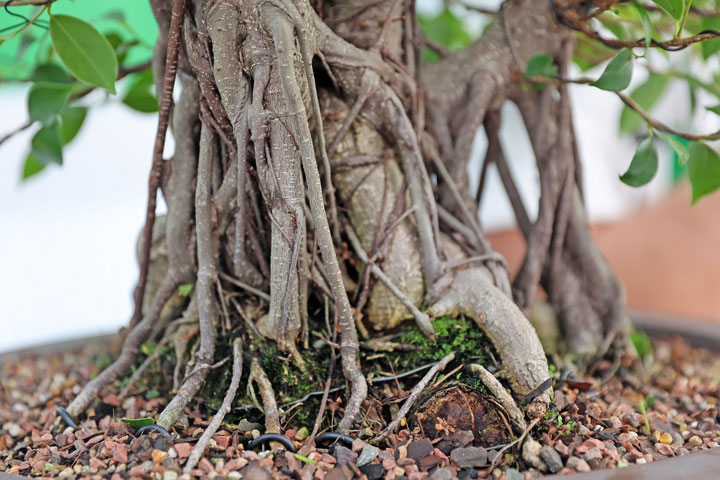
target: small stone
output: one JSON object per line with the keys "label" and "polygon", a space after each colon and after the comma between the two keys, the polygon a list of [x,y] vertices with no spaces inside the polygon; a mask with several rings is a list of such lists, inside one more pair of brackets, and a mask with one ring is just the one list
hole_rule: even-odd
{"label": "small stone", "polygon": [[324,478],[326,480],[346,480],[346,478],[345,474],[341,468],[335,467],[333,468],[327,472]]}
{"label": "small stone", "polygon": [[257,461],[253,461],[247,466],[243,472],[243,479],[248,480],[271,480],[271,475],[269,471],[258,464]]}
{"label": "small stone", "polygon": [[561,440],[557,440],[559,441],[556,441],[553,447],[560,455],[567,457],[569,454],[569,449]]}
{"label": "small stone", "polygon": [[652,434],[652,439],[654,443],[660,442],[661,435],[659,431],[655,430]]}
{"label": "small stone", "polygon": [[178,478],[178,473],[172,470],[166,470],[163,474],[162,480],[177,480]]}
{"label": "small stone", "polygon": [[413,442],[407,445],[407,456],[411,458],[417,462],[423,458],[429,455],[433,452],[434,448],[430,440],[426,438],[421,440]]}
{"label": "small stone", "polygon": [[592,470],[586,461],[578,457],[570,456],[567,461],[567,467],[572,469],[578,472],[588,472]]}
{"label": "small stone", "polygon": [[176,443],[173,448],[174,448],[177,453],[178,458],[188,458],[192,450],[192,445],[188,443]]}
{"label": "small stone", "polygon": [[459,468],[481,467],[486,465],[488,455],[486,449],[479,447],[467,447],[461,448],[454,449],[451,453],[450,458],[457,466]]}
{"label": "small stone", "polygon": [[445,460],[439,456],[434,454],[425,457],[418,462],[418,466],[420,470],[425,472],[428,471],[444,462]]}
{"label": "small stone", "polygon": [[507,480],[524,480],[524,475],[517,470],[513,468],[509,468],[505,470],[505,475]]}
{"label": "small stone", "polygon": [[669,445],[673,443],[673,440],[672,435],[666,432],[667,433],[662,433],[662,435],[660,437],[660,442],[664,444]]}
{"label": "small stone", "polygon": [[636,464],[646,464],[647,462],[648,461],[644,458],[640,458],[636,460]]}
{"label": "small stone", "polygon": [[579,425],[578,429],[578,433],[581,435],[588,435],[591,433],[589,429],[585,426],[583,425]]}
{"label": "small stone", "polygon": [[62,478],[63,479],[71,477],[74,473],[73,469],[69,467],[68,467],[64,469],[59,473],[58,478]]}
{"label": "small stone", "polygon": [[530,437],[528,437],[525,441],[522,447],[522,457],[524,461],[533,467],[541,471],[547,471],[547,467],[541,458],[540,454],[542,448],[539,442]]}
{"label": "small stone", "polygon": [[547,465],[549,469],[552,473],[556,473],[563,468],[563,463],[558,452],[552,447],[548,445],[546,445],[541,448],[541,456]]}
{"label": "small stone", "polygon": [[168,449],[168,454],[170,458],[174,458],[173,459],[178,457],[178,454],[174,447],[172,447]]}
{"label": "small stone", "polygon": [[337,460],[337,466],[340,467],[346,464],[350,463],[354,463],[358,458],[358,454],[354,452],[350,449],[343,446],[339,445],[334,448],[334,456]]}
{"label": "small stone", "polygon": [[309,429],[306,427],[302,427],[296,432],[295,439],[298,441],[302,441],[306,439],[309,435]]}
{"label": "small stone", "polygon": [[445,468],[437,468],[430,477],[431,480],[451,480],[453,479],[453,475],[451,471]]}
{"label": "small stone", "polygon": [[13,437],[16,438],[24,436],[25,432],[18,424],[11,422],[7,422],[3,427],[6,432]]}
{"label": "small stone", "polygon": [[360,471],[367,476],[368,480],[377,480],[381,479],[385,475],[385,471],[382,465],[378,464],[367,464],[361,467],[360,466]]}
{"label": "small stone", "polygon": [[156,465],[160,465],[165,458],[168,457],[168,453],[161,450],[154,449],[151,454],[153,462]]}
{"label": "small stone", "polygon": [[378,457],[379,449],[371,445],[365,445],[362,449],[357,459],[356,463],[359,468],[370,463]]}
{"label": "small stone", "polygon": [[656,443],[655,446],[656,451],[662,455],[667,456],[673,456],[673,451],[671,447],[667,444],[661,443]]}
{"label": "small stone", "polygon": [[588,461],[595,460],[599,460],[603,457],[602,452],[599,448],[595,447],[593,447],[586,452],[584,456],[584,460],[590,462]]}

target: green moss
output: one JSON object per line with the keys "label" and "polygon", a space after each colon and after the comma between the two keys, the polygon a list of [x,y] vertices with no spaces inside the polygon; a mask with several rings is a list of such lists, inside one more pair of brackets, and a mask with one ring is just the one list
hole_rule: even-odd
{"label": "green moss", "polygon": [[455,362],[466,363],[482,360],[487,356],[485,346],[488,342],[482,332],[472,321],[462,318],[440,317],[433,322],[437,337],[435,340],[428,339],[416,327],[404,335],[397,341],[413,346],[414,350],[408,351],[394,352],[390,355],[397,364],[404,369],[416,368],[425,364],[435,362],[440,360],[453,351],[456,355]]}

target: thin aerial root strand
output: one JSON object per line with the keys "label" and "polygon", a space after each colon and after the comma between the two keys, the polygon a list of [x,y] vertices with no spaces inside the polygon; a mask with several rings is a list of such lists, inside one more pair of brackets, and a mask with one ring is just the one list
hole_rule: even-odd
{"label": "thin aerial root strand", "polygon": [[263,404],[263,408],[265,416],[265,433],[280,433],[281,430],[280,425],[279,412],[272,385],[263,369],[261,367],[257,358],[253,358],[251,364],[250,377],[248,381],[248,388],[251,389],[252,381],[258,385]]}
{"label": "thin aerial root strand", "polygon": [[142,316],[142,308],[150,262],[150,252],[157,200],[157,192],[160,184],[163,167],[163,154],[167,130],[169,123],[173,89],[176,75],[182,23],[186,0],[173,0],[170,28],[169,33],[162,92],[158,117],[158,126],[154,145],[152,165],[149,177],[148,188],[148,201],[145,224],[143,228],[139,278],[134,294],[135,308],[130,323],[130,328],[135,328]]}
{"label": "thin aerial root strand", "polygon": [[210,440],[218,429],[225,417],[230,411],[233,402],[238,389],[242,372],[242,338],[238,337],[232,342],[233,358],[233,370],[231,381],[221,406],[204,432],[193,449],[184,468],[184,474],[189,474],[201,458]]}

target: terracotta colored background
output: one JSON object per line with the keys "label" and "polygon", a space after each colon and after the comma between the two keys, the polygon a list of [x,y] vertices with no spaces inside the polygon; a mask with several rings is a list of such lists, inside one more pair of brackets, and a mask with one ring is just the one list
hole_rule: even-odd
{"label": "terracotta colored background", "polygon": [[[689,186],[683,184],[670,193],[665,199],[635,212],[617,222],[593,226],[594,234],[601,250],[614,268],[627,292],[628,307],[632,310],[693,317],[720,323],[720,193],[710,195],[691,208]],[[521,263],[526,248],[524,240],[518,229],[489,233],[493,248],[505,256],[514,275]]]}

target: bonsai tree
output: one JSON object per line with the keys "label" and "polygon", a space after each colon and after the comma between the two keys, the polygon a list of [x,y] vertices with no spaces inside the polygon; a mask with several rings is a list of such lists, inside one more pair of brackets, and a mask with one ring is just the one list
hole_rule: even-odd
{"label": "bonsai tree", "polygon": [[[37,128],[25,166],[25,177],[62,160],[62,149],[80,129],[86,112],[82,97],[95,88],[116,95],[116,82],[126,76],[124,103],[143,112],[158,109],[158,125],[149,178],[147,216],[138,247],[140,273],[134,297],[135,307],[119,357],[80,392],[66,410],[72,418],[83,413],[105,387],[129,374],[145,341],[155,337],[175,346],[175,395],[158,417],[158,426],[171,428],[190,401],[197,397],[222,348],[233,346],[236,359],[225,412],[233,398],[245,363],[263,398],[267,431],[279,430],[277,407],[268,377],[253,354],[261,338],[275,342],[298,372],[306,369],[312,334],[323,332],[335,347],[348,388],[339,430],[348,431],[355,423],[369,388],[359,360],[359,340],[380,337],[409,321],[431,340],[435,335],[433,318],[463,316],[473,320],[492,342],[502,364],[501,379],[526,405],[527,416],[543,416],[549,404],[548,362],[527,315],[539,287],[544,290],[570,350],[585,361],[603,355],[624,332],[624,290],[592,239],[583,198],[581,165],[573,126],[569,82],[607,91],[608,101],[623,101],[622,131],[644,133],[621,181],[636,187],[650,182],[658,167],[657,143],[665,141],[687,167],[695,201],[720,187],[720,158],[707,143],[720,136],[680,132],[648,114],[671,80],[686,81],[693,100],[698,90],[720,99],[716,80],[675,68],[674,55],[655,54],[684,50],[691,65],[701,65],[720,49],[719,15],[713,0],[657,0],[650,2],[551,0],[506,0],[498,11],[482,11],[493,19],[478,39],[469,34],[454,12],[475,8],[455,4],[434,18],[417,18],[413,1],[197,0],[150,0],[159,32],[150,63],[130,63],[127,53],[137,41],[132,34],[101,33],[84,19],[57,13],[54,0],[17,0],[2,2],[11,11],[28,4],[32,14],[4,31],[2,40],[50,31],[28,95],[29,127]],[[505,260],[493,251],[476,217],[487,167],[495,163],[528,246],[519,274],[511,282]],[[498,135],[504,102],[517,104],[532,144],[541,188],[537,220],[531,221],[517,192]],[[482,127],[489,140],[479,190],[472,193],[466,166],[476,134]],[[635,66],[648,70],[647,80],[627,94]],[[573,62],[584,71],[607,62],[603,72],[590,78],[576,76]],[[155,217],[159,191],[169,205],[166,216]],[[173,153],[164,149],[168,128],[176,141]],[[197,324],[200,338],[190,346],[185,339]]]}

